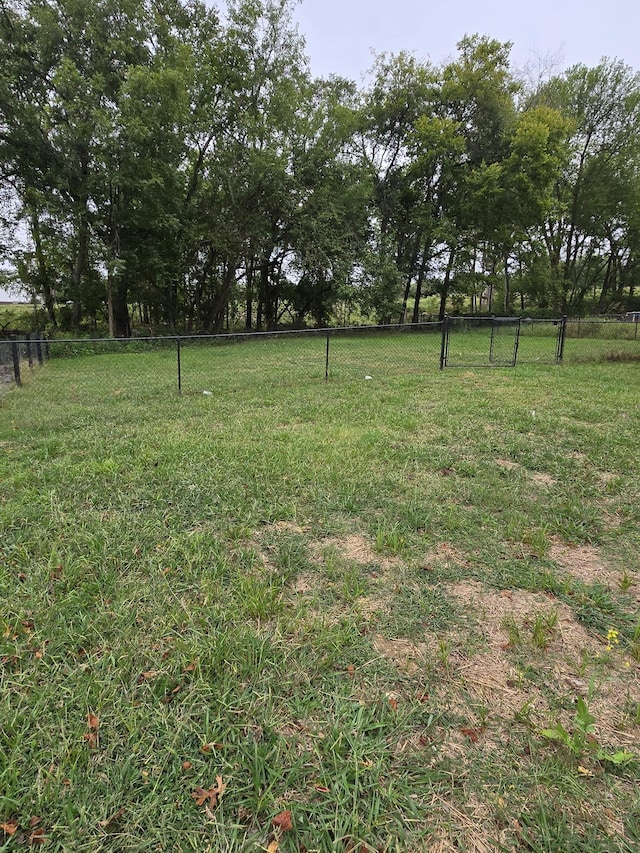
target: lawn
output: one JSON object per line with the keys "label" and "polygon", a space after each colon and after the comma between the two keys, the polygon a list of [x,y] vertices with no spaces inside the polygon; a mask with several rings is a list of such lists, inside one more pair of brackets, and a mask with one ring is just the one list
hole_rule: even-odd
{"label": "lawn", "polygon": [[437,371],[438,335],[425,338],[425,363],[407,356],[407,338],[386,349],[338,340],[327,383],[322,338],[224,347],[184,346],[184,394],[177,395],[174,350],[53,358],[0,399],[0,678],[0,850],[103,851],[479,851],[636,851],[640,842],[640,453],[640,401],[637,363],[526,365],[513,369]]}

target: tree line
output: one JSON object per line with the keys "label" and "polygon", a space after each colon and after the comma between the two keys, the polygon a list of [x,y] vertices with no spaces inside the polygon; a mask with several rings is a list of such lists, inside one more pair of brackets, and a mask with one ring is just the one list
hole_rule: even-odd
{"label": "tree line", "polygon": [[104,325],[112,336],[130,336],[133,326],[193,332],[317,325],[356,316],[378,322],[419,321],[428,303],[441,315],[446,311],[548,314],[640,309],[636,280],[640,257],[640,75],[619,61],[603,60],[595,69],[580,65],[532,83],[510,66],[510,44],[475,35],[463,37],[452,60],[436,65],[405,53],[378,56],[363,87],[343,78],[314,79],[293,16],[293,0],[231,0],[219,11],[195,0],[0,0],[0,230],[5,272],[41,302],[50,326],[71,329]]}

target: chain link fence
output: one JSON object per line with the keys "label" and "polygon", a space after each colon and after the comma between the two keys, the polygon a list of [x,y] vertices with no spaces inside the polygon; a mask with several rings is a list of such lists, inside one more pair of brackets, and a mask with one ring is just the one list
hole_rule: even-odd
{"label": "chain link fence", "polygon": [[632,321],[604,319],[560,319],[543,320],[507,317],[447,317],[441,322],[384,326],[370,326],[198,336],[136,337],[125,339],[46,339],[39,335],[0,341],[0,391],[22,383],[38,365],[49,359],[62,366],[69,391],[83,383],[114,386],[113,392],[145,390],[164,394],[176,388],[179,392],[212,394],[262,385],[298,385],[302,382],[333,382],[415,376],[446,368],[512,367],[518,364],[547,364],[607,361],[640,361],[639,315]]}
{"label": "chain link fence", "polygon": [[21,386],[23,379],[26,370],[33,369],[36,364],[41,364],[48,356],[48,341],[40,334],[36,335],[26,334],[20,338],[13,336],[0,340],[0,395],[13,385]]}

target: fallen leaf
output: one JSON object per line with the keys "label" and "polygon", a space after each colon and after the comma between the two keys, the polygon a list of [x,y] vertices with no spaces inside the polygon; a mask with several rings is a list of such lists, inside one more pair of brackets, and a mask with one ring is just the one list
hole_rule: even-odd
{"label": "fallen leaf", "polygon": [[216,742],[212,742],[210,743],[206,743],[201,746],[200,751],[206,754],[212,753],[214,750],[219,751],[223,749],[223,744]]}
{"label": "fallen leaf", "polygon": [[192,765],[191,762],[187,761],[183,761],[185,762],[182,762],[182,769],[186,771],[187,770],[191,769]]}
{"label": "fallen leaf", "polygon": [[87,715],[87,721],[88,727],[90,731],[97,732],[99,728],[99,718],[93,713],[89,712]]}
{"label": "fallen leaf", "polygon": [[274,839],[268,845],[267,849],[267,853],[277,853],[279,846],[278,841]]}
{"label": "fallen leaf", "polygon": [[429,693],[425,692],[418,695],[417,698],[419,702],[424,703],[428,702],[429,698]]}
{"label": "fallen leaf", "polygon": [[121,807],[121,808],[105,820],[99,821],[99,825],[106,828],[114,824],[122,817],[125,812],[125,807]]}
{"label": "fallen leaf", "polygon": [[222,777],[218,776],[216,778],[216,786],[209,789],[204,789],[198,786],[191,796],[196,802],[197,806],[202,806],[207,802],[211,807],[215,807],[222,796],[227,786],[223,782]]}
{"label": "fallen leaf", "polygon": [[580,765],[579,764],[577,770],[579,775],[587,777],[593,777],[594,773],[590,770]]}
{"label": "fallen leaf", "polygon": [[478,742],[480,732],[476,729],[472,728],[465,728],[460,729],[461,733],[466,736],[474,743]]}
{"label": "fallen leaf", "polygon": [[164,704],[168,704],[174,699],[176,694],[182,690],[182,684],[178,684],[169,692],[163,697],[162,702]]}
{"label": "fallen leaf", "polygon": [[12,836],[16,833],[18,828],[18,824],[16,820],[10,820],[5,823],[0,823],[0,829],[7,835]]}
{"label": "fallen leaf", "polygon": [[150,680],[156,677],[161,673],[157,670],[150,670],[141,673],[137,680],[139,684],[140,683]]}
{"label": "fallen leaf", "polygon": [[396,711],[398,706],[398,700],[393,697],[389,697],[388,702],[390,707],[392,711]]}
{"label": "fallen leaf", "polygon": [[89,732],[83,735],[83,739],[87,742],[89,749],[97,749],[98,745],[98,736],[96,732]]}
{"label": "fallen leaf", "polygon": [[31,832],[29,836],[28,841],[30,845],[40,845],[44,844],[47,840],[44,829],[40,827]]}
{"label": "fallen leaf", "polygon": [[189,665],[184,668],[182,672],[185,673],[189,673],[195,671],[197,663],[196,661],[192,661]]}
{"label": "fallen leaf", "polygon": [[321,785],[317,784],[313,786],[315,790],[321,793],[330,793],[330,789],[328,787]]}
{"label": "fallen leaf", "polygon": [[347,672],[350,676],[351,675],[355,674],[355,667],[352,665],[348,665],[347,668]]}
{"label": "fallen leaf", "polygon": [[272,820],[272,825],[283,833],[291,830],[293,826],[292,819],[292,811],[286,810],[275,816]]}
{"label": "fallen leaf", "polygon": [[42,823],[42,817],[32,816],[30,819],[29,825],[32,829]]}

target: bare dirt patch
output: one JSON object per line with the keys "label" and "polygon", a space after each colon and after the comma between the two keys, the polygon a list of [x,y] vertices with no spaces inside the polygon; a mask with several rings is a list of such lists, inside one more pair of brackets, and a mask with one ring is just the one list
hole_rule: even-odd
{"label": "bare dirt patch", "polygon": [[264,532],[273,532],[283,534],[289,534],[300,535],[304,534],[308,531],[294,522],[281,520],[283,521],[278,521],[269,525],[264,528]]}
{"label": "bare dirt patch", "polygon": [[[595,547],[582,545],[569,545],[556,542],[550,547],[549,556],[564,571],[575,578],[589,584],[600,583],[613,590],[620,590],[625,572],[608,567]],[[626,573],[631,582],[629,593],[640,600],[640,583],[634,574]]]}
{"label": "bare dirt patch", "polygon": [[511,470],[519,468],[519,464],[511,460],[500,458],[496,458],[495,461],[498,466],[502,468],[507,470]]}
{"label": "bare dirt patch", "polygon": [[382,657],[393,662],[400,669],[409,674],[415,673],[428,654],[428,645],[421,643],[415,643],[405,638],[388,639],[380,635],[373,635],[372,644],[376,652]]}
{"label": "bare dirt patch", "polygon": [[[549,719],[548,704],[538,686],[523,681],[509,657],[511,646],[507,624],[510,619],[520,637],[518,644],[520,655],[526,655],[549,688],[559,695],[588,697],[589,706],[596,719],[596,736],[604,744],[639,748],[640,744],[640,726],[627,726],[624,705],[640,701],[640,665],[615,649],[608,651],[605,639],[590,632],[576,620],[571,608],[551,596],[519,590],[488,590],[475,581],[450,585],[448,593],[475,613],[488,648],[461,664],[454,663],[455,673],[461,677],[468,692],[477,697],[494,713],[503,718],[511,716],[527,705],[531,712]],[[537,648],[532,641],[536,620],[549,615],[556,616],[551,621],[545,648]],[[572,725],[573,711],[556,714],[566,727]],[[606,668],[594,666],[607,653],[609,657]]]}
{"label": "bare dirt patch", "polygon": [[333,549],[339,558],[347,562],[354,563],[360,566],[375,566],[384,572],[402,564],[398,557],[383,555],[376,551],[368,541],[361,534],[353,534],[343,538],[328,538],[311,544],[309,549],[312,557],[317,563],[324,563],[327,554]]}
{"label": "bare dirt patch", "polygon": [[313,593],[319,589],[321,585],[319,576],[315,573],[311,572],[302,572],[297,575],[291,587],[291,592],[300,595],[307,595]]}
{"label": "bare dirt patch", "polygon": [[444,542],[434,547],[425,557],[425,567],[430,567],[436,565],[445,567],[457,565],[458,566],[469,566],[470,562],[464,554],[458,549],[448,543]]}
{"label": "bare dirt patch", "polygon": [[536,472],[531,475],[531,478],[536,484],[544,486],[552,486],[557,484],[557,480],[550,475],[546,473],[542,472]]}

